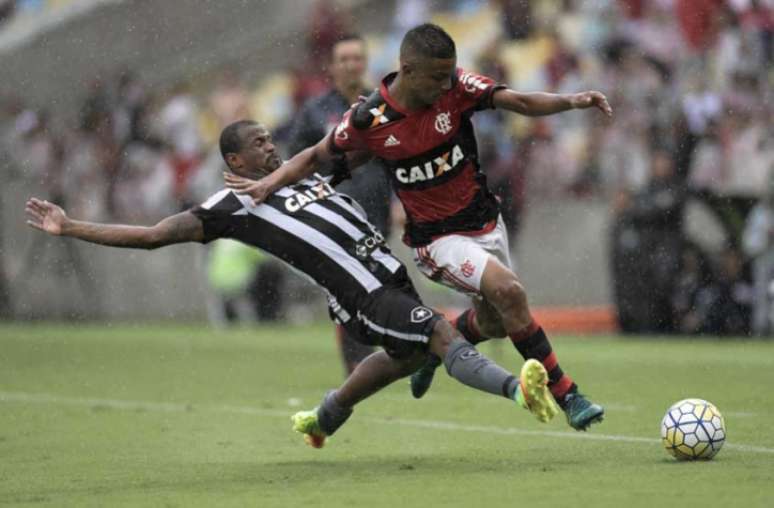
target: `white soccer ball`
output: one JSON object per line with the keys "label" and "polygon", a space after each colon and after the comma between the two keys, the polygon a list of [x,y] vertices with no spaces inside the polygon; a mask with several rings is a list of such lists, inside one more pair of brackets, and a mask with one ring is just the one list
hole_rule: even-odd
{"label": "white soccer ball", "polygon": [[663,445],[670,454],[680,460],[711,459],[719,452],[726,438],[726,429],[723,416],[713,404],[701,399],[686,399],[675,403],[669,408],[661,422],[661,436]]}

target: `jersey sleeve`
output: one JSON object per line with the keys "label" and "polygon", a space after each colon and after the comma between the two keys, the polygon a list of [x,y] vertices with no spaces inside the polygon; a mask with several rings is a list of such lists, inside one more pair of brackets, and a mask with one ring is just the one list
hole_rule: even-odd
{"label": "jersey sleeve", "polygon": [[506,88],[506,85],[499,84],[491,78],[478,74],[466,71],[462,69],[457,69],[457,85],[458,91],[465,106],[463,109],[472,109],[476,111],[494,108],[493,99],[494,92],[498,90]]}
{"label": "jersey sleeve", "polygon": [[357,129],[353,124],[351,119],[357,105],[344,114],[341,120],[329,137],[329,144],[330,150],[334,153],[341,153],[350,151],[366,149],[365,134],[363,130]]}
{"label": "jersey sleeve", "polygon": [[235,214],[245,207],[232,191],[228,189],[224,189],[214,194],[200,205],[194,207],[189,211],[201,220],[204,232],[204,237],[201,243],[207,243],[219,238],[228,238],[233,237],[234,231],[243,221],[244,216]]}

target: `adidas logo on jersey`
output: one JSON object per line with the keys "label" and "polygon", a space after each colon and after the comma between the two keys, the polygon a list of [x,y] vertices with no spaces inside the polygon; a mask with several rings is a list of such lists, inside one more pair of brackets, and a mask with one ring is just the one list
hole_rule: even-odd
{"label": "adidas logo on jersey", "polygon": [[391,133],[384,143],[384,147],[390,147],[400,145],[400,141],[393,135]]}
{"label": "adidas logo on jersey", "polygon": [[434,158],[432,161],[428,161],[423,164],[414,166],[408,169],[399,167],[395,171],[395,176],[398,181],[405,184],[411,184],[420,181],[424,181],[439,177],[448,171],[452,170],[464,157],[463,152],[459,145],[455,145],[452,150]]}

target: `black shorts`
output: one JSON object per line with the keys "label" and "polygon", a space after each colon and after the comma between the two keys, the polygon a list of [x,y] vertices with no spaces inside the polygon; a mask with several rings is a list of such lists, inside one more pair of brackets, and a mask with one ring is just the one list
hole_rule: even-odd
{"label": "black shorts", "polygon": [[410,282],[396,287],[384,287],[371,294],[359,307],[358,311],[353,315],[348,315],[346,320],[341,319],[341,312],[330,312],[335,321],[341,324],[352,338],[364,344],[381,346],[391,357],[399,359],[409,356],[417,350],[426,351],[436,322],[443,317],[438,313],[424,305]]}

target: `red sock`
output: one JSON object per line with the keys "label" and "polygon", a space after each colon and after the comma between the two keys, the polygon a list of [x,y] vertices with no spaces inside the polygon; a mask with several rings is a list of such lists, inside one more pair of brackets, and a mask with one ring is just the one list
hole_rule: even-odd
{"label": "red sock", "polygon": [[547,370],[549,378],[548,386],[558,403],[562,406],[565,396],[569,393],[577,391],[577,387],[570,377],[563,373],[556,356],[545,333],[538,323],[533,319],[528,326],[517,332],[508,334],[515,347],[525,359],[535,359],[541,362]]}

